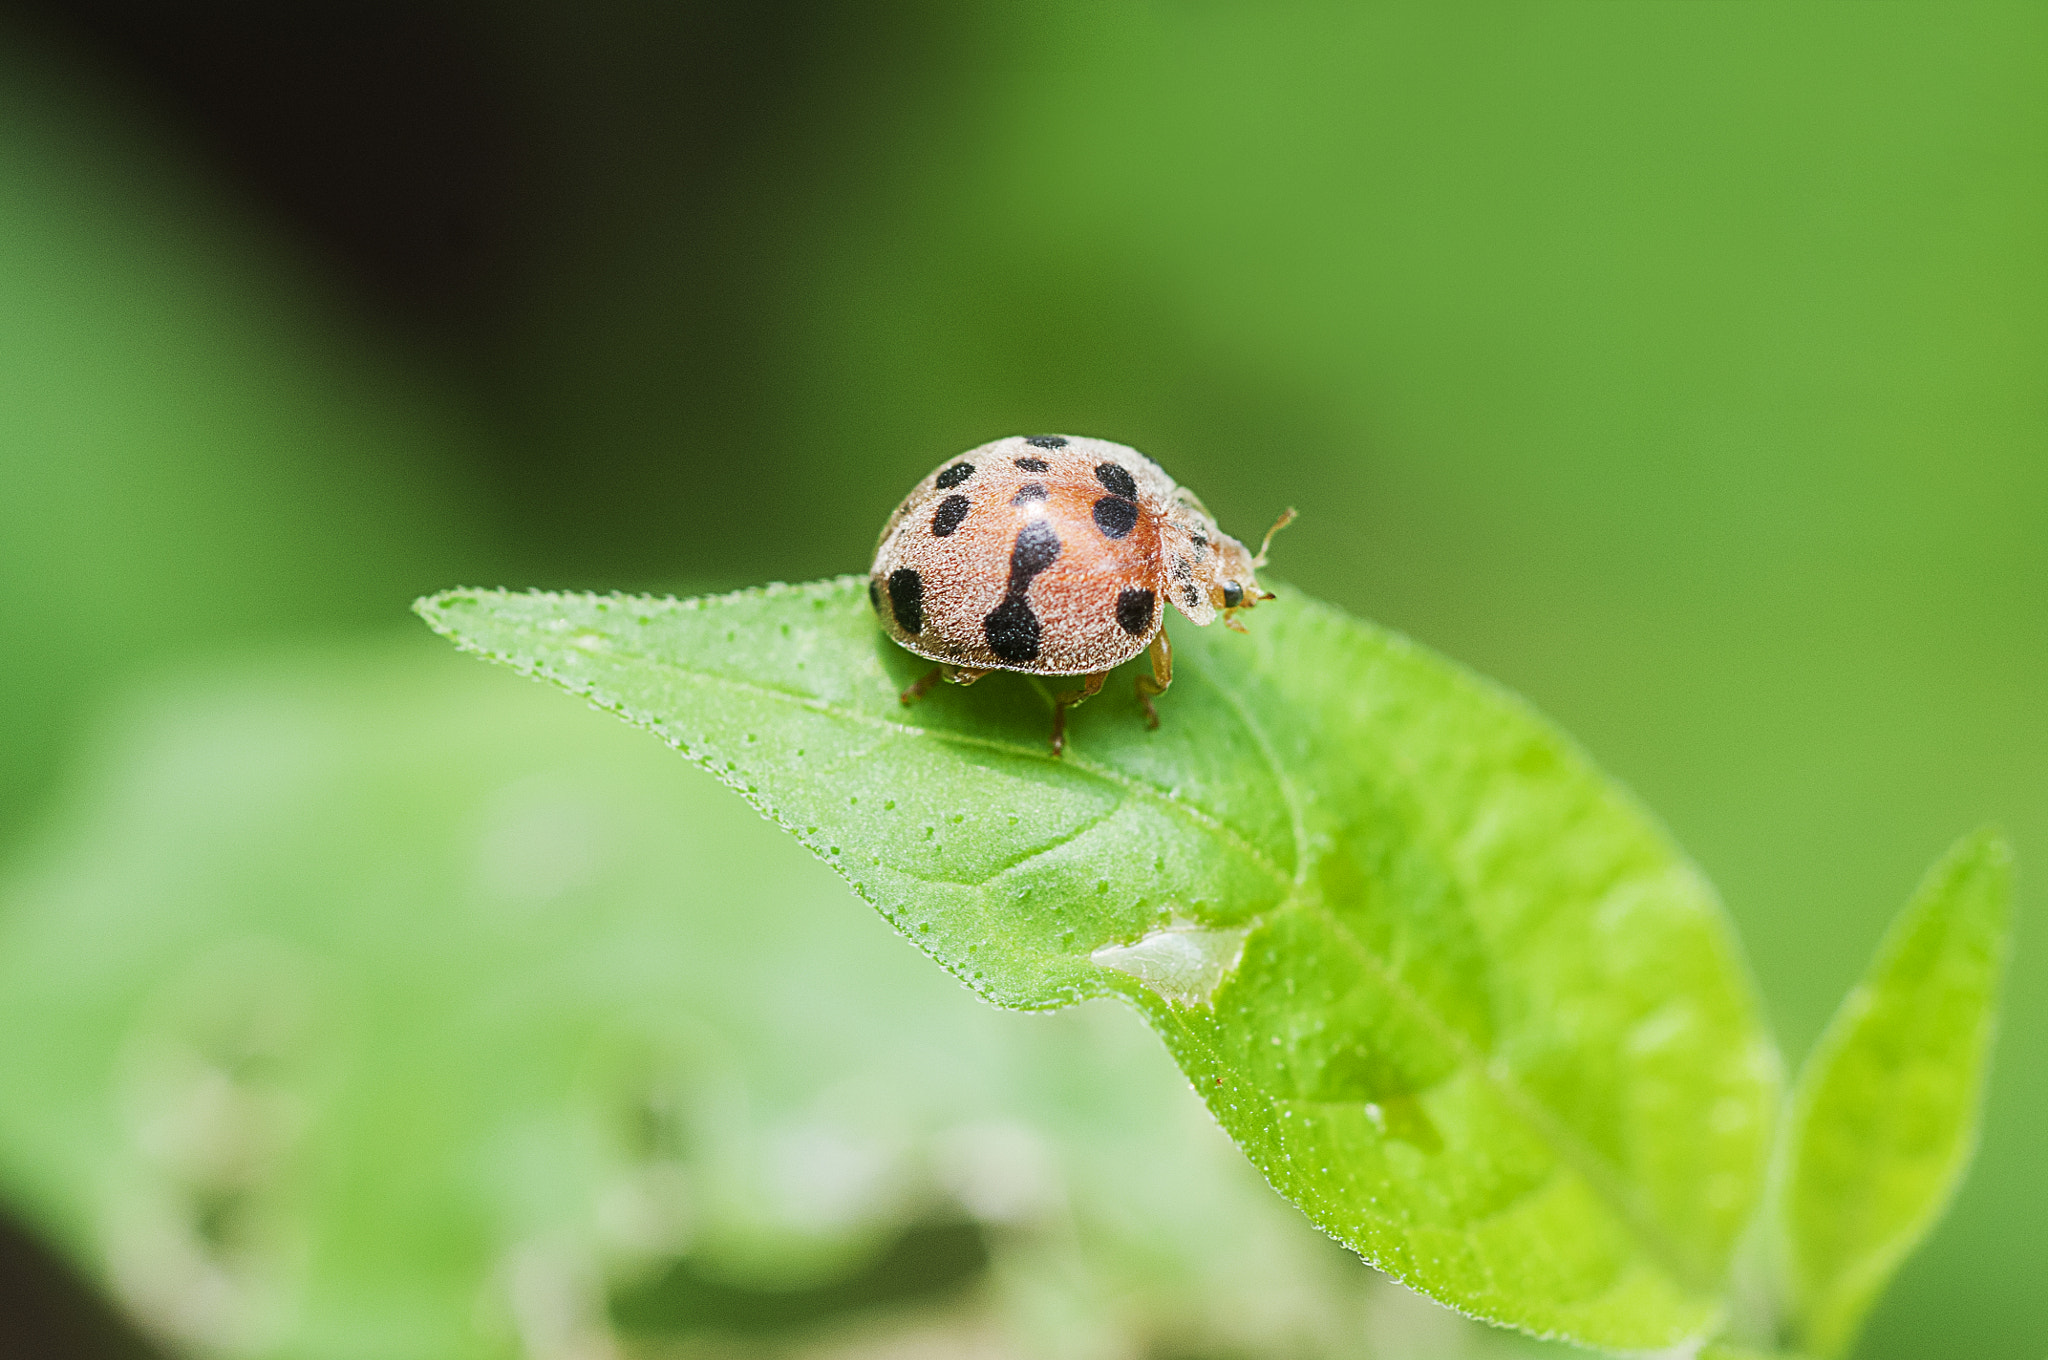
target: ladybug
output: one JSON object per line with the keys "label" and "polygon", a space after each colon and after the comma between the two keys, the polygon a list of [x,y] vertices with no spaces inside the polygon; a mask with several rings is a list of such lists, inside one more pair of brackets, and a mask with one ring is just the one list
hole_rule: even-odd
{"label": "ladybug", "polygon": [[1256,555],[1222,531],[1200,501],[1149,458],[1129,447],[1093,438],[1043,435],[997,440],[949,461],[913,488],[882,530],[869,579],[869,600],[893,641],[938,665],[900,694],[903,704],[913,703],[942,679],[966,686],[996,669],[1085,678],[1079,687],[1056,695],[1051,742],[1055,756],[1063,750],[1067,710],[1100,692],[1110,670],[1149,648],[1150,670],[1135,682],[1148,727],[1159,725],[1152,700],[1172,683],[1172,658],[1162,608],[1168,601],[1198,626],[1217,620],[1242,633],[1236,614],[1272,597],[1255,580],[1273,534],[1295,516],[1290,508],[1275,524]]}

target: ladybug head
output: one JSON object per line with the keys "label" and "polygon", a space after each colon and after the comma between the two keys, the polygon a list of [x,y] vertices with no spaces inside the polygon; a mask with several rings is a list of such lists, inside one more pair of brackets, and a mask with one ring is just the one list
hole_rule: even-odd
{"label": "ladybug head", "polygon": [[1260,588],[1256,578],[1257,570],[1265,565],[1272,536],[1295,517],[1296,512],[1291,508],[1284,512],[1266,534],[1256,555],[1234,539],[1224,536],[1219,543],[1212,579],[1211,598],[1214,604],[1223,611],[1225,625],[1242,630],[1234,616],[1237,610],[1249,610],[1258,603],[1276,597]]}

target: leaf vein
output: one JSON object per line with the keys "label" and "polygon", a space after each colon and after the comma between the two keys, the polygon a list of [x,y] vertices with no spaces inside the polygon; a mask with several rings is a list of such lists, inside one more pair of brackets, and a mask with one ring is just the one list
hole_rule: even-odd
{"label": "leaf vein", "polygon": [[1260,916],[1259,921],[1298,902],[1320,913],[1338,936],[1400,1007],[1415,1015],[1466,1066],[1476,1072],[1550,1146],[1562,1163],[1584,1179],[1676,1279],[1699,1290],[1710,1288],[1712,1282],[1700,1280],[1685,1255],[1645,1213],[1622,1172],[1585,1144],[1572,1129],[1473,1046],[1466,1037],[1437,1013],[1358,937],[1352,924],[1306,887],[1308,871],[1308,838],[1304,808],[1293,779],[1283,767],[1265,731],[1243,699],[1213,675],[1204,674],[1209,683],[1226,700],[1246,728],[1286,803],[1296,842],[1297,866],[1291,898]]}
{"label": "leaf vein", "polygon": [[[752,693],[842,721],[863,725],[898,736],[923,737],[955,745],[984,749],[1034,762],[1052,763],[1056,759],[1041,750],[991,738],[904,723],[850,709],[818,696],[685,666],[668,659],[618,647],[611,654],[688,677]],[[1173,796],[1169,791],[1069,751],[1061,760],[1064,766],[1146,799],[1228,842],[1230,847],[1259,866],[1282,887],[1290,886],[1293,878],[1238,830],[1216,817]],[[589,682],[572,682],[536,661],[518,657],[514,665],[571,689]]]}
{"label": "leaf vein", "polygon": [[1346,920],[1322,900],[1300,899],[1324,917],[1339,940],[1344,943],[1400,1007],[1410,1012],[1505,1102],[1565,1164],[1588,1184],[1672,1277],[1688,1288],[1707,1293],[1713,1287],[1643,1209],[1622,1172],[1586,1145],[1568,1125],[1496,1063],[1475,1049],[1467,1038],[1418,996],[1360,939]]}

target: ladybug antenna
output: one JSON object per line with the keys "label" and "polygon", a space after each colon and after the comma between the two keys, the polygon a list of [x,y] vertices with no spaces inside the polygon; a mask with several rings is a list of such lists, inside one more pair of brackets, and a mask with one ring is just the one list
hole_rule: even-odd
{"label": "ladybug antenna", "polygon": [[1297,512],[1293,507],[1289,507],[1279,517],[1266,533],[1253,563],[1255,568],[1265,566],[1267,562],[1268,550],[1272,539],[1279,530],[1285,527],[1297,517]]}

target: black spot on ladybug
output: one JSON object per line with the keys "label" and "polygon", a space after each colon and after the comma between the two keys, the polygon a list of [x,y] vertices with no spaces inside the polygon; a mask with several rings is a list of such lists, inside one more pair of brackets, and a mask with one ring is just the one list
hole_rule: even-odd
{"label": "black spot on ladybug", "polygon": [[940,473],[936,479],[936,486],[941,489],[949,489],[959,485],[972,476],[976,470],[973,464],[963,461],[950,466]]}
{"label": "black spot on ladybug", "polygon": [[923,582],[918,572],[908,568],[898,568],[888,577],[888,588],[892,610],[897,623],[908,633],[914,635],[921,631],[922,620]]}
{"label": "black spot on ladybug", "polygon": [[1020,530],[1012,552],[1009,594],[1022,595],[1034,577],[1051,566],[1060,554],[1062,544],[1056,532],[1044,520],[1032,520]]}
{"label": "black spot on ladybug", "polygon": [[1137,495],[1137,487],[1130,473],[1120,465],[1112,462],[1098,464],[1094,471],[1099,482],[1108,490],[1120,496],[1135,500]]}
{"label": "black spot on ladybug", "polygon": [[949,536],[957,529],[968,513],[971,504],[967,495],[953,494],[943,499],[935,511],[931,523],[931,532],[938,537]]}
{"label": "black spot on ladybug", "polygon": [[1069,441],[1064,437],[1047,435],[1026,437],[1024,441],[1029,445],[1046,449],[1056,449],[1064,447]]}
{"label": "black spot on ladybug", "polygon": [[1183,587],[1182,595],[1188,609],[1193,610],[1199,608],[1199,595],[1195,587],[1191,584]]}
{"label": "black spot on ladybug", "polygon": [[1205,535],[1195,531],[1191,536],[1192,541],[1198,552],[1205,552],[1209,545],[1209,541]]}
{"label": "black spot on ladybug", "polygon": [[1029,662],[1039,656],[1041,641],[1041,625],[1026,600],[1020,596],[1007,597],[984,619],[984,632],[991,650],[1001,659],[1013,663]]}
{"label": "black spot on ladybug", "polygon": [[1012,550],[1009,579],[1004,600],[984,618],[984,633],[992,651],[1005,662],[1018,663],[1034,660],[1040,653],[1041,624],[1025,597],[1032,580],[1056,561],[1062,546],[1057,533],[1043,519],[1033,519],[1020,530]]}
{"label": "black spot on ladybug", "polygon": [[1013,460],[1013,464],[1017,469],[1032,472],[1044,472],[1049,470],[1050,466],[1046,461],[1033,457],[1024,457]]}
{"label": "black spot on ladybug", "polygon": [[1186,558],[1177,558],[1172,569],[1172,574],[1176,580],[1184,583],[1192,581],[1193,577],[1192,563]]}
{"label": "black spot on ladybug", "polygon": [[1154,615],[1156,600],[1155,593],[1151,589],[1126,588],[1119,593],[1116,611],[1117,622],[1126,632],[1134,636],[1142,636],[1150,626]]}
{"label": "black spot on ladybug", "polygon": [[879,586],[877,581],[871,578],[868,584],[868,596],[870,600],[871,607],[879,613],[880,607]]}
{"label": "black spot on ladybug", "polygon": [[1120,539],[1128,535],[1135,526],[1138,516],[1137,506],[1132,501],[1121,496],[1107,496],[1097,500],[1093,507],[1093,517],[1102,533],[1112,539]]}
{"label": "black spot on ladybug", "polygon": [[1048,498],[1047,488],[1041,483],[1027,483],[1019,488],[1011,500],[1012,506],[1044,501]]}

